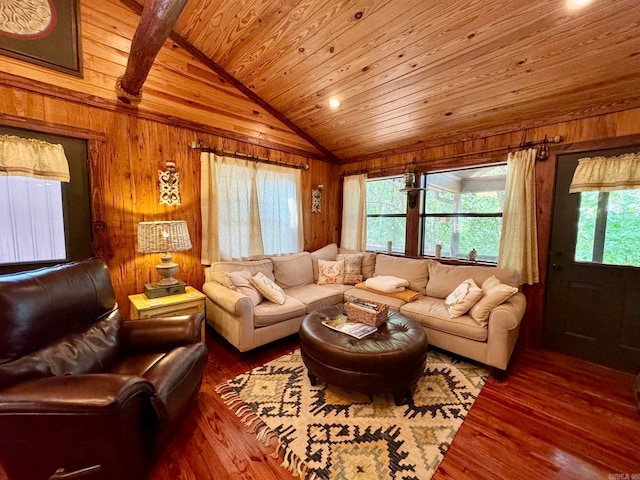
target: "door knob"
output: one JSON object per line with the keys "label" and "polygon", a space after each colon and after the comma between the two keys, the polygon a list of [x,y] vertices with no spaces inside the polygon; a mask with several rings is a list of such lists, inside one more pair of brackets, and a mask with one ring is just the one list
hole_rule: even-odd
{"label": "door knob", "polygon": [[562,266],[559,264],[552,264],[552,268],[557,271],[558,271],[562,270]]}

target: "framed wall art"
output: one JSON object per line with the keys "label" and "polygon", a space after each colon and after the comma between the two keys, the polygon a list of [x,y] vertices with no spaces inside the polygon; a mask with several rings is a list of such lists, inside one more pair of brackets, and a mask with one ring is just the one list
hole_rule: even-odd
{"label": "framed wall art", "polygon": [[82,77],[82,62],[80,38],[79,5],[77,0],[0,0],[0,54],[5,55],[77,76]]}

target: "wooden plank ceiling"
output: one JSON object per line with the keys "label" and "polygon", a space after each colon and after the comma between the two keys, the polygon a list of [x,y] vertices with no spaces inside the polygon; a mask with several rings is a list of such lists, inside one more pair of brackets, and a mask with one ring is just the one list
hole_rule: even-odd
{"label": "wooden plank ceiling", "polygon": [[[343,161],[375,157],[538,125],[640,106],[640,2],[636,0],[595,0],[581,8],[569,9],[564,0],[443,0],[434,2],[422,0],[189,0],[173,30]],[[343,102],[339,109],[330,108],[327,101],[332,96]]]}

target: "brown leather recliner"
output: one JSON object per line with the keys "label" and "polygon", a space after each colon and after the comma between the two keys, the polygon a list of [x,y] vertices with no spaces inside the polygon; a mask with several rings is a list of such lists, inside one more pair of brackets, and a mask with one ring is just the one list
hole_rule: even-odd
{"label": "brown leather recliner", "polygon": [[11,480],[81,479],[86,480],[139,480],[145,477],[151,455],[161,447],[168,434],[186,412],[199,390],[207,360],[207,350],[200,337],[203,314],[127,321],[121,319],[107,267],[99,258],[27,272],[0,276],[0,461]]}

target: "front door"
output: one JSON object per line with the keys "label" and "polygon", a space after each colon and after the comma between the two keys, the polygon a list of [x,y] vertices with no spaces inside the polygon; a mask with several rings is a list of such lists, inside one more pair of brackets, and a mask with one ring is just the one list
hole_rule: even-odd
{"label": "front door", "polygon": [[626,190],[607,192],[567,193],[579,158],[598,156],[616,156],[624,153],[640,151],[639,147],[631,148],[562,155],[558,157],[555,197],[548,270],[544,335],[544,347],[617,369],[637,373],[640,369],[640,190]]}

